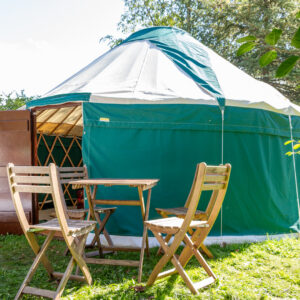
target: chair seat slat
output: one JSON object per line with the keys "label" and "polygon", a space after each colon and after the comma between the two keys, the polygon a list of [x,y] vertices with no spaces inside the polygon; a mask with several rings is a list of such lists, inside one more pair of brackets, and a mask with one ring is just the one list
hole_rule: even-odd
{"label": "chair seat slat", "polygon": [[[86,232],[86,230],[91,231],[97,222],[95,221],[78,220],[68,219],[67,222],[68,227],[69,231],[68,234],[71,235],[75,234],[79,235],[83,232]],[[30,230],[34,229],[39,230],[60,231],[61,231],[61,228],[58,219],[53,219],[49,221],[47,221],[47,222],[34,225],[30,225]]]}
{"label": "chair seat slat", "polygon": [[[145,222],[146,225],[150,227],[158,227],[162,229],[164,228],[167,229],[180,229],[184,221],[184,219],[175,217],[169,217],[171,218],[166,218],[153,220]],[[207,221],[193,220],[192,220],[190,224],[191,229],[192,228],[203,227],[207,227],[208,225]]]}
{"label": "chair seat slat", "polygon": [[[185,216],[187,212],[187,208],[185,207],[180,207],[176,208],[156,208],[156,209],[160,214],[160,212],[164,212],[168,214],[168,215],[171,214],[178,216]],[[205,217],[206,215],[206,213],[202,211],[198,210],[195,213],[195,218],[198,218],[202,216]]]}

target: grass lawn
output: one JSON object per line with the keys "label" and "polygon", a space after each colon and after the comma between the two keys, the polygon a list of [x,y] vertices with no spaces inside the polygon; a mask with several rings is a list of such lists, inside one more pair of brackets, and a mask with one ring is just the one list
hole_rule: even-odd
{"label": "grass lawn", "polygon": [[[216,258],[207,261],[218,278],[217,282],[209,287],[201,290],[199,296],[193,296],[180,277],[176,275],[156,281],[154,285],[141,292],[134,288],[139,285],[137,281],[137,268],[114,266],[89,265],[93,280],[92,287],[73,281],[69,281],[63,295],[63,299],[270,299],[287,298],[300,299],[300,240],[293,238],[285,238],[278,241],[270,240],[260,243],[227,245],[223,247],[216,245],[209,247]],[[33,260],[34,256],[24,236],[0,235],[0,299],[13,299]],[[69,258],[62,255],[65,247],[62,241],[53,241],[48,254],[56,271],[64,271]],[[57,288],[55,282],[49,281],[47,275],[42,266],[40,266],[32,281],[31,286],[53,289]],[[204,278],[204,273],[198,266],[196,260],[192,259],[186,268],[193,281],[198,281]],[[156,255],[157,248],[151,250],[151,258],[145,257],[143,276],[144,283],[158,259]],[[139,259],[138,253],[120,253],[107,255],[114,258]],[[26,296],[25,299],[36,299],[36,297]],[[45,238],[41,237],[40,242]]]}

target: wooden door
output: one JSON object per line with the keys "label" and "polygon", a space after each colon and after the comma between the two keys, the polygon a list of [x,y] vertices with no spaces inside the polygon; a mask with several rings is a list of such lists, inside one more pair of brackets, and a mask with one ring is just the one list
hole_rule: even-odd
{"label": "wooden door", "polygon": [[[32,126],[33,120],[30,110],[20,110],[18,111],[0,111],[0,234],[12,233],[13,234],[21,234],[22,231],[17,218],[13,204],[11,199],[6,171],[6,166],[8,162],[12,162],[16,165],[33,165],[33,139],[33,130],[34,126]],[[36,223],[38,218],[38,213],[36,199],[29,194],[24,194],[22,200],[27,219],[31,223]]]}

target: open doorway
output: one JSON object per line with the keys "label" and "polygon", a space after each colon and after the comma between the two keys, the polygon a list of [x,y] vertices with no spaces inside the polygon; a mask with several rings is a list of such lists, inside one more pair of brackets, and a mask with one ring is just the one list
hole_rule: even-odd
{"label": "open doorway", "polygon": [[[81,105],[76,104],[74,105],[62,105],[34,108],[33,113],[35,120],[35,129],[34,164],[38,166],[46,166],[50,163],[54,163],[59,167],[79,167],[83,166],[82,151],[82,120]],[[53,200],[49,194],[39,196],[38,200],[39,220],[47,220],[53,216],[54,212]],[[68,207],[76,207],[79,201],[83,201],[82,196],[82,192],[77,190],[73,190],[69,184],[63,184],[63,190],[66,201]]]}

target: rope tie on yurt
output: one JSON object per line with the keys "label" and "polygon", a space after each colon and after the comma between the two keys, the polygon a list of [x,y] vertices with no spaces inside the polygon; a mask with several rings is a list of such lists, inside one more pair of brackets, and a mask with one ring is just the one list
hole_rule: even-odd
{"label": "rope tie on yurt", "polygon": [[[296,167],[295,158],[294,147],[294,143],[292,129],[293,129],[292,124],[291,115],[289,115],[290,134],[291,138],[292,152],[293,163],[294,173],[295,182],[296,196],[297,200],[298,214],[298,222],[300,222],[300,211],[299,196],[298,187],[297,176]],[[300,236],[300,233],[299,234]]]}
{"label": "rope tie on yurt", "polygon": [[222,108],[221,111],[222,119],[221,140],[221,163],[223,166],[224,162],[224,108]]}
{"label": "rope tie on yurt", "polygon": [[[221,112],[222,121],[221,138],[221,163],[223,166],[224,162],[224,112],[225,108],[223,107],[224,108],[220,108]],[[223,208],[222,210],[223,206],[222,204],[220,214],[220,234],[222,237],[223,233],[223,212],[222,214]]]}

